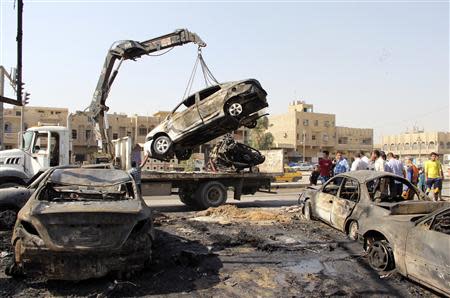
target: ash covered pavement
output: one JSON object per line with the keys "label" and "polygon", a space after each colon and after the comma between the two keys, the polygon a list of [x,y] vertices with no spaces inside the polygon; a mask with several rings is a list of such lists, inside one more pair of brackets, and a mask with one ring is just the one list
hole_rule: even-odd
{"label": "ash covered pavement", "polygon": [[387,276],[380,276],[369,267],[360,244],[348,240],[344,234],[319,222],[303,220],[297,207],[241,208],[230,204],[198,212],[172,212],[155,210],[155,219],[157,238],[153,251],[153,263],[151,268],[130,276],[111,276],[79,282],[48,281],[43,278],[29,278],[15,279],[5,276],[4,269],[11,259],[10,232],[0,232],[0,247],[1,251],[0,296],[11,297],[85,296],[90,297],[167,296],[174,297],[184,296],[217,297],[279,297],[372,296],[433,297],[434,294],[395,273]]}

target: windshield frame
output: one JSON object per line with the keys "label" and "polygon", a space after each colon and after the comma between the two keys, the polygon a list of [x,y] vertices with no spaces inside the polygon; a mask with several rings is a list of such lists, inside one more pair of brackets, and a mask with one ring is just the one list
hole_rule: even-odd
{"label": "windshield frame", "polygon": [[[30,149],[33,142],[34,136],[34,131],[26,131],[26,132],[22,134],[22,144],[21,149],[25,151],[31,150]],[[29,135],[30,135],[30,137],[29,142],[25,137]],[[28,145],[27,142],[27,140],[28,141]]]}

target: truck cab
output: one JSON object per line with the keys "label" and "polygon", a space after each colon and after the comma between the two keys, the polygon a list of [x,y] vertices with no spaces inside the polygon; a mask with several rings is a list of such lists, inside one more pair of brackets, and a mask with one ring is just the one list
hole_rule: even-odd
{"label": "truck cab", "polygon": [[0,151],[0,188],[26,184],[28,180],[42,168],[69,164],[69,159],[70,141],[69,131],[66,127],[56,126],[42,126],[28,129],[22,136],[22,140],[20,149],[13,149]]}

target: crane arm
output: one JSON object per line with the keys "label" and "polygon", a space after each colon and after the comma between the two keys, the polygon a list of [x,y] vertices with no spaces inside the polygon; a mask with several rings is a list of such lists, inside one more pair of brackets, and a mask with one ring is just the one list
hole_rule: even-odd
{"label": "crane arm", "polygon": [[[185,29],[179,29],[171,33],[142,42],[130,40],[115,42],[108,52],[103,65],[102,71],[100,76],[90,105],[85,111],[90,119],[96,123],[99,136],[102,142],[102,152],[112,154],[112,146],[107,133],[105,123],[105,113],[109,109],[106,105],[106,101],[111,87],[118,73],[119,68],[124,60],[135,60],[142,56],[189,43],[197,44],[200,47],[205,47],[206,43],[196,34]],[[113,68],[117,63],[117,68]]]}

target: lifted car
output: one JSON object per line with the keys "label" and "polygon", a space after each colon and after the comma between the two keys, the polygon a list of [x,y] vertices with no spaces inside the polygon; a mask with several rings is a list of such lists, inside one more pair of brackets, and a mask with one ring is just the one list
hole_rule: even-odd
{"label": "lifted car", "polygon": [[[168,160],[174,155],[180,160],[186,160],[191,156],[192,148],[212,140],[220,136],[235,130],[242,126],[250,128],[256,127],[256,120],[263,115],[257,113],[268,106],[266,99],[267,94],[258,81],[254,79],[225,83],[206,88],[192,95],[177,105],[164,121],[147,134],[146,139],[145,149],[150,152],[153,159]],[[184,110],[180,111],[181,106],[185,106]]]}
{"label": "lifted car", "polygon": [[131,272],[142,268],[151,260],[151,245],[154,237],[151,212],[137,191],[134,181],[130,175],[124,171],[108,169],[70,168],[66,169],[53,169],[39,184],[36,190],[24,207],[20,210],[11,241],[14,248],[14,263],[6,270],[9,275],[32,274],[43,275],[49,279],[72,280],[80,280],[102,276],[114,272]]}

